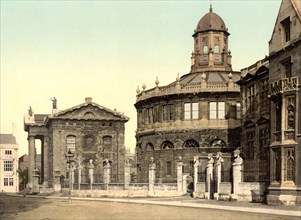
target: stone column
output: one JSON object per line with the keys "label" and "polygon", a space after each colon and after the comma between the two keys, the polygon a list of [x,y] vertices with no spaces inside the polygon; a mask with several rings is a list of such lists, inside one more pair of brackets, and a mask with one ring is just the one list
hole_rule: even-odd
{"label": "stone column", "polygon": [[92,191],[93,178],[94,170],[93,160],[91,159],[90,158],[88,166],[88,170],[90,182],[90,187]]}
{"label": "stone column", "polygon": [[105,184],[109,184],[111,180],[111,167],[110,163],[108,159],[105,159],[104,162],[104,182]]}
{"label": "stone column", "polygon": [[124,175],[125,189],[128,189],[129,185],[129,184],[131,181],[131,172],[130,174],[131,170],[131,165],[128,159],[125,164]]}
{"label": "stone column", "polygon": [[73,163],[69,164],[71,165],[70,170],[70,172],[71,176],[70,174],[71,179],[70,183],[71,181],[71,190],[73,190],[73,186],[75,181],[75,174],[74,176],[75,172],[74,174],[75,169],[75,165]]}
{"label": "stone column", "polygon": [[222,153],[220,152],[218,152],[216,156],[215,167],[215,176],[216,188],[216,192],[219,193],[220,186],[222,174],[222,168],[224,160],[222,157]]}
{"label": "stone column", "polygon": [[211,199],[213,196],[213,186],[212,188],[213,180],[213,168],[214,160],[212,156],[212,154],[208,154],[208,160],[206,170],[206,175],[207,179],[206,177],[207,194],[207,199]]}
{"label": "stone column", "polygon": [[28,176],[28,187],[32,188],[33,186],[33,173],[35,166],[35,136],[29,135],[28,140],[28,147],[29,159]]}
{"label": "stone column", "polygon": [[149,165],[149,191],[154,191],[155,176],[156,164],[155,165],[154,159],[155,158],[151,157],[151,161]]}
{"label": "stone column", "polygon": [[43,144],[44,149],[43,152],[43,158],[44,166],[43,164],[44,170],[44,181],[43,185],[46,186],[48,186],[49,176],[49,137],[45,136],[44,135]]}
{"label": "stone column", "polygon": [[80,191],[81,181],[81,172],[83,168],[83,167],[80,162],[77,169],[78,171],[78,188]]}
{"label": "stone column", "polygon": [[198,178],[198,173],[199,163],[200,165],[199,161],[199,157],[198,156],[194,156],[194,190],[195,192],[197,188]]}
{"label": "stone column", "polygon": [[183,192],[183,163],[182,158],[180,155],[179,160],[177,163],[177,191],[179,192]]}
{"label": "stone column", "polygon": [[240,152],[238,149],[234,151],[234,156],[236,159],[235,158],[233,165],[232,163],[233,171],[233,194],[237,195],[239,192],[239,183],[243,182],[242,181],[242,174],[243,160],[240,156]]}

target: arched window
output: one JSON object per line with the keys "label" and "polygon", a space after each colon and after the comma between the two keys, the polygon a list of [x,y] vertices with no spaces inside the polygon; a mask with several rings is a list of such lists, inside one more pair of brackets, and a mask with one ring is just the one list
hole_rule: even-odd
{"label": "arched window", "polygon": [[206,44],[203,48],[203,54],[208,54],[208,46]]}
{"label": "arched window", "polygon": [[145,146],[146,151],[153,151],[154,149],[154,147],[152,143],[150,143],[146,144],[146,148]]}
{"label": "arched window", "polygon": [[214,48],[214,53],[217,54],[219,53],[219,45],[215,45]]}
{"label": "arched window", "polygon": [[75,152],[76,144],[76,140],[75,136],[71,135],[68,135],[66,138],[66,151],[68,152],[70,148],[71,153],[72,152]]}
{"label": "arched window", "polygon": [[185,141],[183,145],[184,148],[198,148],[199,146],[198,142],[192,139],[188,139],[190,140]]}
{"label": "arched window", "polygon": [[170,149],[174,148],[173,143],[169,141],[164,141],[161,146],[161,149]]}

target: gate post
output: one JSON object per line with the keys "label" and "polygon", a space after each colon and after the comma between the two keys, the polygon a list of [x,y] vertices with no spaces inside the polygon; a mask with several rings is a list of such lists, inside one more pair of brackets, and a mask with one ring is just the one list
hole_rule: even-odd
{"label": "gate post", "polygon": [[214,160],[212,156],[212,154],[208,154],[208,158],[206,170],[206,175],[207,179],[206,177],[207,193],[207,199],[212,199],[213,195],[213,185],[212,187],[213,181],[213,168]]}
{"label": "gate post", "polygon": [[234,155],[235,159],[232,165],[233,167],[233,194],[236,194],[236,196],[239,192],[239,183],[242,182],[242,174],[243,160],[240,156],[240,152],[237,148],[234,152]]}
{"label": "gate post", "polygon": [[154,159],[155,158],[151,157],[151,161],[149,165],[149,191],[154,191],[155,175],[156,163],[155,165]]}
{"label": "gate post", "polygon": [[222,168],[224,160],[222,157],[222,153],[220,152],[218,152],[216,156],[215,167],[215,180],[216,186],[217,200],[219,195],[220,190],[220,186],[222,174]]}

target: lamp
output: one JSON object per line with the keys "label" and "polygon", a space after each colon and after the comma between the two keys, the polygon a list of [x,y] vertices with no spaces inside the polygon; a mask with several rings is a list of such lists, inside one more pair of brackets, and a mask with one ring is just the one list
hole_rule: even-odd
{"label": "lamp", "polygon": [[70,159],[74,157],[74,154],[72,153],[70,148],[69,147],[67,154],[66,152],[65,156],[67,160],[66,163],[67,161],[69,172],[69,193],[68,202],[71,203],[71,186],[72,182],[71,177],[71,162],[73,161]]}

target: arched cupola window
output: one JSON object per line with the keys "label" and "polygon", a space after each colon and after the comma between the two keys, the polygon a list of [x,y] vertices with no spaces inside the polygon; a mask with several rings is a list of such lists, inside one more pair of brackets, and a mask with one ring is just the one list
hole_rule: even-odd
{"label": "arched cupola window", "polygon": [[219,54],[220,52],[220,50],[219,45],[215,45],[214,48],[214,52],[215,54]]}
{"label": "arched cupola window", "polygon": [[183,145],[184,148],[198,148],[199,146],[198,142],[192,139],[188,139],[190,140],[185,141]]}
{"label": "arched cupola window", "polygon": [[161,149],[170,149],[174,148],[174,146],[172,142],[168,141],[164,141],[161,146]]}
{"label": "arched cupola window", "polygon": [[203,48],[203,54],[208,54],[208,46],[206,44]]}

